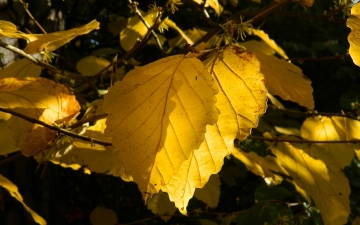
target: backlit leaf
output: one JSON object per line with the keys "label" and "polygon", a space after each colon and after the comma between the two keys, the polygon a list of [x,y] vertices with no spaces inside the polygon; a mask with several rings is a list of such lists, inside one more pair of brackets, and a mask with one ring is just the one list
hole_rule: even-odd
{"label": "backlit leaf", "polygon": [[[259,72],[260,68],[259,63],[252,53],[238,51],[239,47],[230,46],[221,53],[215,53],[211,59],[206,63],[207,67],[215,79],[219,92],[216,97],[217,99],[216,106],[221,112],[216,125],[208,125],[205,136],[205,140],[197,150],[182,164],[180,169],[163,190],[169,193],[170,199],[175,202],[181,213],[186,214],[186,207],[188,202],[193,195],[196,188],[201,188],[207,183],[211,174],[215,174],[219,172],[223,164],[223,158],[231,153],[234,146],[234,139],[237,137],[243,139],[250,134],[251,128],[256,127],[259,115],[265,112],[266,104],[266,90],[264,84],[263,75]],[[239,97],[241,99],[249,99],[246,101],[238,101]]]}
{"label": "backlit leaf", "polygon": [[118,223],[118,219],[116,214],[114,211],[114,210],[101,206],[97,206],[90,214],[90,221],[92,225],[113,225]]}
{"label": "backlit leaf", "polygon": [[[295,183],[305,190],[312,198],[319,209],[323,218],[324,224],[346,224],[350,210],[350,199],[349,201],[350,189],[348,179],[346,178],[342,169],[330,154],[324,149],[316,145],[281,142],[276,143],[268,143],[270,149],[276,156],[288,173],[292,178],[294,183]],[[297,138],[289,136],[283,136],[284,139],[299,140]]]}
{"label": "backlit leaf", "polygon": [[350,44],[349,52],[354,62],[357,66],[360,66],[360,5],[359,3],[354,5],[351,9],[351,15],[347,20],[347,24],[346,22],[347,27],[351,28],[351,31],[348,37],[348,40]]}
{"label": "backlit leaf", "polygon": [[218,204],[220,195],[220,184],[221,186],[220,178],[218,174],[214,174],[212,175],[211,175],[208,181],[205,186],[199,189],[196,189],[195,194],[194,192],[194,197],[202,201],[207,204],[210,208],[216,208]]}
{"label": "backlit leaf", "polygon": [[39,77],[41,73],[42,69],[41,67],[36,65],[29,60],[27,59],[22,59],[12,63],[4,69],[0,71],[0,79],[10,77],[22,78],[29,77]]}
{"label": "backlit leaf", "polygon": [[160,215],[162,219],[166,222],[169,220],[176,211],[176,208],[173,202],[170,201],[169,198],[168,194],[165,192],[160,192],[155,194],[149,199],[149,200],[147,204],[147,208],[157,215]]}
{"label": "backlit leaf", "polygon": [[[55,123],[68,123],[78,114],[80,107],[73,94],[68,91],[66,87],[44,78],[25,78],[23,79],[11,78],[0,79],[0,106],[6,108],[10,109],[33,118],[40,120],[51,125]],[[12,132],[13,139],[16,143],[17,147],[27,156],[33,155],[37,155],[42,152],[50,141],[56,136],[56,132],[50,130],[40,125],[31,123],[12,115],[7,121],[8,125]]]}
{"label": "backlit leaf", "polygon": [[273,55],[275,54],[275,50],[268,45],[268,44],[263,41],[253,40],[249,40],[251,41],[242,42],[238,44],[246,48],[246,50],[253,52],[261,52],[267,55]]}
{"label": "backlit leaf", "polygon": [[23,199],[21,195],[18,190],[17,186],[14,184],[9,180],[0,174],[0,186],[6,189],[10,194],[10,195],[16,199],[24,206],[25,210],[29,212],[33,218],[35,222],[41,225],[45,225],[47,224],[45,220],[35,212],[31,209],[25,204]]}
{"label": "backlit leaf", "polygon": [[[305,120],[301,128],[301,137],[305,139],[311,140],[326,141],[330,141],[341,140],[341,139],[335,127],[332,119],[325,117],[318,116],[316,117],[310,117]],[[354,156],[354,148],[353,144],[340,143],[322,144],[315,144],[320,146],[328,152],[329,157],[333,157],[334,161],[336,161],[341,168],[350,165],[351,160]],[[339,119],[336,120],[339,121]]]}
{"label": "backlit leaf", "polygon": [[281,47],[277,45],[273,39],[270,39],[270,37],[264,31],[255,29],[252,29],[252,33],[257,36],[261,38],[264,42],[278,53],[282,58],[287,59],[288,59],[288,57],[285,52]]}
{"label": "backlit leaf", "polygon": [[286,62],[285,60],[281,60],[273,56],[269,56],[264,54],[260,52],[254,52],[261,64],[261,71],[264,75],[266,80],[266,87],[271,94],[280,96],[283,100],[289,100],[297,103],[302,106],[312,109],[314,108],[314,100],[312,94],[313,90],[311,86],[311,82],[302,72],[300,68],[291,63]]}
{"label": "backlit leaf", "polygon": [[[221,7],[219,3],[218,4],[218,0],[206,0],[206,2],[205,7],[209,7],[209,6],[213,8],[218,15],[220,15]],[[192,0],[195,2],[200,5],[203,4],[204,0]]]}
{"label": "backlit leaf", "polygon": [[29,42],[24,50],[25,53],[32,54],[44,51],[51,52],[57,49],[63,45],[69,42],[76,37],[80,35],[83,35],[88,33],[95,29],[99,29],[99,27],[100,23],[95,20],[93,20],[87,24],[77,28],[69,29],[71,30],[61,31],[55,32],[38,36],[38,39],[30,42],[30,44]]}
{"label": "backlit leaf", "polygon": [[24,39],[28,41],[33,41],[37,39],[37,38],[35,35],[31,34],[26,34],[21,32],[17,30],[17,26],[14,24],[10,22],[2,20],[0,20],[0,38],[4,37],[4,36],[12,38],[19,38]]}
{"label": "backlit leaf", "polygon": [[101,57],[97,57],[92,55],[84,58],[77,62],[76,67],[76,68],[82,75],[87,76],[91,76],[95,75],[110,64],[110,62],[106,59]]}
{"label": "backlit leaf", "polygon": [[[142,38],[147,34],[148,30],[147,28],[137,15],[136,15],[129,18],[127,24],[126,28],[121,31],[120,36],[120,43],[122,48],[126,51],[128,51],[133,48],[137,41]],[[147,14],[142,12],[142,14],[147,23],[151,26],[154,24],[156,17],[151,13]]]}
{"label": "backlit leaf", "polygon": [[215,101],[216,87],[213,79],[204,66],[198,59],[185,57],[181,54],[162,59],[142,67],[130,71],[123,81],[116,82],[106,95],[104,104],[105,110],[109,115],[106,124],[105,135],[113,137],[113,146],[120,150],[120,157],[124,163],[125,167],[139,187],[145,198],[156,192],[166,185],[179,169],[181,164],[189,157],[193,150],[198,149],[204,138],[206,125],[216,123],[218,113],[215,107]]}

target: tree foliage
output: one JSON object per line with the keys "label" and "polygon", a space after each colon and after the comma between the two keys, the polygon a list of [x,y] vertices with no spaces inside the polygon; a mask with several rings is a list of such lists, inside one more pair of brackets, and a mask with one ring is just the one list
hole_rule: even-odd
{"label": "tree foliage", "polygon": [[[88,21],[75,25],[75,15],[67,14],[73,26],[63,27],[65,9],[56,11],[59,29],[48,33],[33,14],[32,6],[21,1],[23,13],[31,19],[31,24],[0,19],[0,46],[18,55],[19,57],[0,71],[0,142],[2,155],[14,157],[19,150],[22,155],[34,158],[40,165],[49,162],[88,174],[112,175],[117,179],[136,184],[148,209],[166,222],[184,219],[199,224],[219,222],[223,224],[341,224],[352,223],[358,215],[357,197],[359,172],[359,96],[356,83],[340,97],[341,106],[321,104],[335,100],[328,80],[357,80],[359,60],[359,5],[349,0],[330,3],[301,0],[263,1],[173,0],[150,2],[108,2],[100,6],[95,17],[86,14],[93,11],[96,1],[88,1],[80,7],[78,1],[67,1],[67,8],[77,9]],[[109,224],[130,222],[120,217],[121,213],[108,205],[96,204],[87,215],[92,224]],[[14,184],[1,175],[0,184],[23,205],[37,223],[46,224],[45,220],[26,205]],[[308,40],[298,34],[309,35],[313,32],[336,39],[322,38]],[[352,29],[348,35],[338,33],[347,26]],[[19,45],[6,44],[9,38],[17,40]],[[302,18],[290,23],[285,17]],[[316,94],[316,90],[331,95],[327,97]],[[229,190],[239,192],[238,196],[230,196]],[[226,201],[232,202],[232,207],[223,206]],[[320,109],[328,112],[320,113],[316,111],[318,103]],[[122,8],[115,14],[112,7]],[[336,68],[336,74],[330,72],[329,68]],[[305,64],[309,60],[320,64]],[[330,26],[337,21],[336,30]],[[329,61],[339,62],[332,66]]]}

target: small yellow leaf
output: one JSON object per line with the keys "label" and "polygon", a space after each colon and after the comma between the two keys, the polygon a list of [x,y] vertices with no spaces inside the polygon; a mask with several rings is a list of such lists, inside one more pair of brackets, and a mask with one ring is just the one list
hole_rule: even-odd
{"label": "small yellow leaf", "polygon": [[[120,43],[122,48],[126,51],[128,51],[133,48],[133,47],[139,39],[143,38],[147,33],[148,29],[147,28],[137,15],[136,15],[129,18],[128,21],[126,28],[121,31],[120,36]],[[151,13],[147,14],[140,11],[142,14],[145,20],[148,24],[150,27],[154,24],[156,17]]]}
{"label": "small yellow leaf", "polygon": [[80,35],[83,35],[88,33],[95,29],[99,29],[99,27],[100,23],[95,20],[94,20],[89,23],[80,27],[64,31],[60,31],[38,36],[38,39],[30,42],[30,44],[29,42],[24,50],[25,53],[32,54],[44,51],[51,52],[57,49],[63,45],[69,42],[76,37]]}
{"label": "small yellow leaf", "polygon": [[[205,7],[209,7],[209,6],[214,9],[217,14],[220,15],[221,11],[221,7],[219,3],[218,4],[218,0],[206,0],[206,2]],[[192,0],[195,2],[200,5],[204,3],[202,2],[205,0]]]}
{"label": "small yellow leaf", "polygon": [[[217,124],[207,126],[205,136],[205,140],[201,145],[199,149],[193,152],[189,159],[183,162],[178,172],[162,190],[168,192],[169,196],[181,213],[186,214],[186,208],[189,200],[193,195],[196,188],[202,188],[208,181],[211,174],[215,174],[219,172],[223,164],[223,158],[231,153],[234,146],[234,140],[237,136],[242,139],[249,135],[251,128],[257,126],[258,116],[265,112],[266,104],[266,91],[263,80],[263,76],[260,72],[260,66],[254,55],[248,52],[241,52],[237,46],[230,46],[221,53],[214,53],[212,59],[207,62],[207,67],[214,77],[219,90],[216,105],[220,112]],[[239,98],[248,99],[247,101],[238,101]]]}
{"label": "small yellow leaf", "polygon": [[[27,78],[23,79],[11,78],[0,79],[0,106],[6,108],[11,109],[17,112],[42,121],[51,125],[55,123],[69,123],[78,114],[80,107],[73,94],[68,91],[66,87],[44,78]],[[15,116],[11,116],[7,121],[9,127],[12,132],[13,139],[16,143],[17,147],[27,156],[36,155],[40,154],[51,140],[55,137],[57,133],[42,126],[37,124],[33,124]]]}
{"label": "small yellow leaf", "polygon": [[[305,120],[301,128],[301,137],[308,140],[326,141],[330,141],[341,140],[341,139],[333,123],[333,120],[327,117],[316,116],[318,117],[310,117]],[[329,157],[333,157],[334,161],[336,161],[338,165],[342,168],[349,165],[354,156],[354,145],[352,144],[340,143],[322,144],[318,143],[320,144],[316,144],[324,149],[329,153]],[[339,121],[339,119],[336,120]]]}
{"label": "small yellow leaf", "polygon": [[360,16],[360,4],[358,3],[352,7],[351,11],[351,15],[347,20],[347,27],[351,28],[351,31],[348,37],[348,40],[350,44],[350,47],[349,52],[354,62],[357,66],[360,66]]}
{"label": "small yellow leaf", "polygon": [[33,41],[37,39],[36,35],[30,34],[25,34],[17,30],[17,26],[12,23],[7,21],[0,20],[0,38],[6,36],[6,37],[15,38],[19,38],[24,39],[28,41]]}
{"label": "small yellow leaf", "polygon": [[313,90],[311,86],[311,81],[304,75],[302,73],[301,69],[293,64],[277,58],[273,56],[269,56],[264,54],[260,52],[254,52],[256,55],[262,66],[261,71],[265,76],[266,82],[266,86],[268,90],[271,94],[280,96],[283,100],[289,100],[297,103],[302,106],[312,109],[314,108],[314,100],[312,94]]}
{"label": "small yellow leaf", "polygon": [[91,76],[95,75],[110,64],[110,62],[106,59],[101,57],[97,57],[92,55],[90,56],[88,56],[82,59],[76,64],[76,68],[82,75],[87,76]]}
{"label": "small yellow leaf", "polygon": [[[330,154],[324,149],[316,145],[301,144],[282,142],[275,143],[268,143],[269,147],[281,163],[282,167],[286,170],[293,179],[294,184],[295,183],[305,190],[312,198],[319,209],[323,218],[324,224],[343,224],[347,223],[350,212],[350,202],[349,198],[350,192],[350,185],[342,169]],[[289,136],[283,136],[284,139],[299,140],[297,138]]]}
{"label": "small yellow leaf", "polygon": [[90,214],[90,221],[92,225],[114,225],[118,223],[118,219],[116,214],[114,211],[114,210],[101,206],[97,206]]}
{"label": "small yellow leaf", "polygon": [[14,184],[9,180],[0,174],[0,186],[1,186],[7,190],[10,194],[10,195],[16,199],[24,206],[25,210],[29,212],[33,218],[35,222],[41,225],[45,225],[47,224],[45,220],[35,212],[31,209],[25,204],[23,199],[21,195],[18,190],[17,186]]}
{"label": "small yellow leaf", "polygon": [[266,44],[276,51],[279,55],[285,59],[288,59],[288,57],[283,49],[275,43],[275,41],[269,38],[268,34],[267,34],[263,31],[262,30],[252,29],[252,33],[257,36],[261,38]]}
{"label": "small yellow leaf", "polygon": [[194,197],[202,201],[207,204],[210,208],[216,208],[218,204],[220,195],[220,184],[221,186],[220,178],[218,174],[215,174],[211,175],[208,181],[204,187],[196,189],[195,194],[194,192]]}
{"label": "small yellow leaf", "polygon": [[251,41],[242,42],[238,44],[246,48],[246,50],[253,52],[261,52],[267,55],[273,55],[275,54],[275,50],[268,45],[268,44],[263,41],[253,40],[249,40]]}
{"label": "small yellow leaf", "polygon": [[26,59],[22,59],[12,63],[4,69],[0,71],[0,79],[10,77],[22,78],[29,77],[39,77],[41,73],[42,69],[41,67],[36,65],[30,61]]}
{"label": "small yellow leaf", "polygon": [[215,124],[218,114],[215,105],[216,86],[211,76],[206,70],[202,62],[195,58],[187,58],[180,54],[162,59],[142,67],[130,71],[123,81],[117,82],[109,90],[105,97],[104,107],[109,116],[106,123],[105,135],[113,137],[113,146],[120,150],[120,157],[124,163],[126,170],[130,172],[145,198],[156,192],[166,185],[171,177],[179,170],[180,166],[190,155],[193,150],[198,149],[204,138],[206,124]]}
{"label": "small yellow leaf", "polygon": [[169,220],[176,211],[176,208],[173,202],[170,201],[169,198],[168,194],[165,192],[160,192],[155,194],[149,199],[149,200],[147,204],[147,208],[157,215],[160,215],[162,219],[166,222]]}

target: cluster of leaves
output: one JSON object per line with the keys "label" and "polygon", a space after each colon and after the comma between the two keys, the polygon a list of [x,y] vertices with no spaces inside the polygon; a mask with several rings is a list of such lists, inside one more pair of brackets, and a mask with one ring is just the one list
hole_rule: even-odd
{"label": "cluster of leaves", "polygon": [[[65,167],[112,175],[137,184],[144,200],[153,213],[168,216],[177,210],[186,215],[189,200],[194,196],[212,208],[217,206],[220,193],[220,180],[218,175],[224,163],[224,158],[231,155],[242,162],[249,171],[263,178],[269,188],[264,186],[258,187],[255,197],[258,202],[245,213],[228,215],[221,219],[225,223],[255,221],[259,224],[293,224],[306,221],[316,206],[320,211],[324,224],[346,224],[350,212],[350,185],[343,171],[355,159],[359,158],[359,134],[360,124],[355,115],[345,114],[326,116],[313,111],[315,105],[312,93],[311,81],[303,74],[301,69],[290,62],[284,50],[262,30],[254,28],[252,24],[268,13],[292,1],[276,1],[266,9],[245,22],[242,15],[233,16],[207,33],[199,29],[183,31],[170,18],[175,13],[181,13],[181,1],[169,0],[161,7],[155,3],[150,5],[147,13],[140,10],[137,2],[128,1],[135,15],[125,19],[116,20],[109,28],[115,34],[120,34],[120,45],[126,53],[118,60],[116,55],[112,63],[98,54],[87,56],[76,63],[77,74],[50,65],[53,52],[76,37],[98,29],[100,24],[95,20],[81,27],[47,34],[30,34],[19,31],[15,25],[6,21],[0,21],[0,36],[27,40],[24,51],[0,41],[1,46],[19,54],[25,58],[13,63],[0,72],[0,143],[3,147],[1,154],[6,155],[19,150],[26,156],[32,156],[39,162],[50,161]],[[268,98],[273,109],[287,110],[273,95],[295,103],[307,109],[307,118],[298,129],[271,125],[264,122],[258,127],[259,117],[266,112]],[[347,15],[347,10],[353,6],[347,24],[352,30],[349,36],[350,47],[349,52],[355,64],[359,66],[358,43],[360,5],[342,1],[332,7],[333,16],[340,11]],[[126,61],[133,66],[141,64],[131,57],[146,44],[156,46],[165,56],[158,60],[125,73],[126,67],[116,67]],[[103,207],[97,207],[90,217],[93,224],[104,222],[100,217],[105,215],[110,225],[117,222],[114,212]],[[92,88],[92,102],[85,106],[83,114],[79,102],[81,92],[78,84]],[[267,146],[265,153],[254,151],[249,143],[234,144],[235,139],[242,141],[247,138],[263,140]],[[203,1],[192,1],[207,14],[206,8],[211,7],[219,16],[222,12],[222,7],[217,0]],[[24,202],[17,190],[6,178],[1,176],[0,184],[11,192],[19,201]],[[278,184],[282,183],[289,185],[297,192],[296,202],[286,202],[287,197],[295,197]],[[107,77],[111,81],[101,89],[94,86],[93,81]],[[23,203],[38,224],[47,224],[44,220]],[[168,39],[160,34],[170,29],[178,33],[177,37]],[[187,44],[191,46],[187,54],[170,55],[177,49],[184,49]],[[52,74],[53,80],[40,77],[42,67]],[[296,3],[304,7],[311,7],[314,1],[303,0]],[[239,38],[243,40],[251,34],[259,39],[238,43]],[[263,137],[248,136],[255,127]],[[302,211],[295,217],[292,206],[301,207]],[[42,61],[34,57],[34,53],[42,55]],[[237,5],[237,1],[230,1],[232,5]]]}

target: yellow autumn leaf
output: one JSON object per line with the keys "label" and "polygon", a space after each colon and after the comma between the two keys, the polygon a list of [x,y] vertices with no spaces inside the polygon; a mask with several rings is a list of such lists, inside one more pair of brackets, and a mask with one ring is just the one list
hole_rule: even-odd
{"label": "yellow autumn leaf", "polygon": [[1,145],[0,151],[0,155],[7,155],[11,153],[19,150],[16,146],[16,144],[11,135],[11,131],[7,124],[4,120],[0,120],[0,147]]}
{"label": "yellow autumn leaf", "polygon": [[216,208],[218,204],[220,196],[220,187],[221,183],[219,174],[214,174],[212,175],[211,175],[208,181],[205,186],[199,189],[196,189],[194,196],[196,198],[207,204],[210,208]]}
{"label": "yellow autumn leaf", "polygon": [[37,39],[36,35],[30,34],[26,34],[19,31],[17,29],[16,25],[13,24],[13,23],[6,21],[0,20],[0,38],[4,37],[4,36],[12,38],[19,38],[27,40],[29,43],[29,41],[33,41]]}
{"label": "yellow autumn leaf", "polygon": [[33,218],[35,222],[41,225],[45,225],[47,224],[45,220],[39,215],[27,206],[24,201],[21,195],[18,190],[17,186],[14,184],[9,180],[2,175],[0,173],[0,186],[4,188],[8,191],[10,195],[16,199],[22,204],[25,209],[25,210],[29,212]]}
{"label": "yellow autumn leaf", "polygon": [[[128,51],[133,48],[137,41],[142,38],[147,34],[148,30],[147,28],[137,15],[136,15],[129,18],[127,24],[126,28],[121,31],[120,34],[120,43],[122,48],[126,51]],[[145,13],[140,11],[148,25],[151,26],[154,24],[156,17],[151,13]]]}
{"label": "yellow autumn leaf", "polygon": [[[221,7],[218,1],[219,0],[206,0],[205,6],[206,7],[210,7],[214,9],[218,16],[219,14],[220,16],[221,11]],[[195,2],[200,5],[203,4],[203,3],[205,0],[192,0]]]}
{"label": "yellow autumn leaf", "polygon": [[[14,78],[6,78],[0,80],[0,107],[11,109],[17,112],[42,121],[51,125],[55,123],[61,124],[70,122],[78,114],[80,107],[73,94],[68,91],[66,87],[44,78],[26,78],[22,79]],[[51,140],[55,137],[57,133],[42,126],[37,124],[33,124],[15,116],[12,116],[6,121],[12,133],[13,139],[16,143],[16,146],[27,156],[36,155],[40,154]]]}
{"label": "yellow autumn leaf", "polygon": [[114,210],[101,206],[97,206],[90,214],[89,218],[92,225],[113,225],[118,223],[118,219],[116,214],[114,211]]}
{"label": "yellow autumn leaf", "polygon": [[0,79],[10,77],[22,78],[29,77],[39,77],[41,73],[42,69],[41,67],[36,65],[30,61],[26,59],[22,59],[12,63],[4,69],[0,71]]}
{"label": "yellow autumn leaf", "polygon": [[63,45],[69,42],[76,37],[80,35],[83,35],[88,33],[95,29],[99,29],[99,27],[100,23],[95,20],[93,20],[87,24],[77,28],[69,29],[71,30],[61,31],[55,32],[38,36],[37,40],[36,40],[29,42],[24,50],[25,53],[32,54],[44,51],[51,52],[57,49]]}
{"label": "yellow autumn leaf", "polygon": [[252,33],[260,38],[269,46],[277,52],[282,58],[287,59],[288,59],[288,57],[285,52],[281,47],[276,44],[274,40],[269,38],[268,34],[267,34],[263,31],[262,30],[252,29]]}
{"label": "yellow autumn leaf", "polygon": [[265,76],[266,82],[266,86],[268,90],[271,94],[280,96],[282,99],[292,101],[297,103],[302,106],[312,109],[314,108],[314,100],[312,94],[313,90],[311,86],[311,81],[304,75],[302,73],[301,69],[293,64],[277,58],[273,56],[269,56],[264,54],[260,52],[254,52],[261,64],[261,71]]}
{"label": "yellow autumn leaf", "polygon": [[[341,140],[352,140],[357,139],[355,140],[360,140],[360,132],[359,134],[360,126],[360,121],[351,119],[344,117],[331,117],[332,123],[338,134]],[[360,158],[360,145],[359,143],[355,144],[349,143],[350,144],[346,144],[338,145],[342,146],[341,149],[343,148],[349,151],[348,149],[354,149],[359,160]]]}
{"label": "yellow autumn leaf", "polygon": [[[205,140],[201,145],[199,149],[193,152],[189,159],[183,162],[179,171],[162,190],[168,192],[169,196],[181,213],[186,214],[186,206],[193,195],[196,188],[202,188],[208,181],[211,174],[215,174],[219,172],[223,164],[223,158],[231,153],[234,146],[234,140],[236,137],[243,139],[250,134],[251,128],[256,127],[259,116],[265,112],[266,106],[266,91],[263,76],[260,72],[260,66],[255,56],[249,52],[242,52],[237,46],[230,46],[220,53],[214,53],[212,57],[205,63],[208,69],[214,77],[219,90],[216,105],[220,112],[217,124],[213,125],[208,125],[205,136]],[[247,99],[247,101],[238,101],[238,99]]]}
{"label": "yellow autumn leaf", "polygon": [[275,54],[275,50],[268,45],[268,44],[263,41],[253,40],[249,40],[251,41],[242,42],[238,44],[242,46],[247,50],[253,52],[261,52],[267,55],[273,55]]}
{"label": "yellow autumn leaf", "polygon": [[126,170],[131,171],[131,175],[146,199],[152,194],[157,192],[168,183],[169,179],[178,171],[182,162],[189,158],[192,151],[198,149],[204,138],[206,124],[213,124],[217,121],[218,112],[214,106],[215,102],[216,87],[212,77],[207,71],[202,62],[195,58],[189,58],[182,55],[177,55],[162,59],[142,67],[130,71],[124,79],[113,86],[105,96],[104,108],[108,115],[105,132],[105,136],[112,136],[113,146],[120,151],[120,157],[124,163]]}
{"label": "yellow autumn leaf", "polygon": [[110,62],[106,59],[101,57],[97,57],[92,55],[81,59],[81,60],[77,62],[76,67],[76,68],[82,75],[87,76],[91,76],[95,75],[110,64]]}
{"label": "yellow autumn leaf", "polygon": [[169,220],[176,211],[176,208],[173,202],[170,201],[169,198],[168,194],[165,192],[161,192],[160,190],[160,192],[153,195],[149,200],[147,204],[147,208],[152,211],[155,215],[160,215],[161,218],[166,222]]}
{"label": "yellow autumn leaf", "polygon": [[[334,125],[333,120],[327,117],[315,116],[317,117],[310,117],[306,119],[301,127],[301,137],[308,140],[327,141],[332,141],[341,140],[341,139]],[[354,156],[354,145],[350,144],[342,143],[330,143],[332,144],[324,143],[315,144],[326,150],[329,157],[333,157],[334,161],[336,161],[338,165],[342,168],[349,165]]]}
{"label": "yellow autumn leaf", "polygon": [[[350,194],[350,185],[342,169],[330,154],[324,149],[316,145],[301,144],[295,143],[282,142],[274,143],[268,143],[270,149],[276,156],[281,163],[282,166],[292,178],[294,182],[306,191],[311,196],[321,213],[324,223],[338,225],[346,224],[348,220],[348,215],[351,213],[349,196]],[[280,137],[289,140],[299,140],[299,139],[289,136]]]}
{"label": "yellow autumn leaf", "polygon": [[360,66],[360,15],[360,5],[359,3],[354,5],[351,9],[351,15],[347,20],[346,24],[351,30],[351,31],[348,37],[348,40],[350,44],[349,52],[354,62],[357,66]]}

